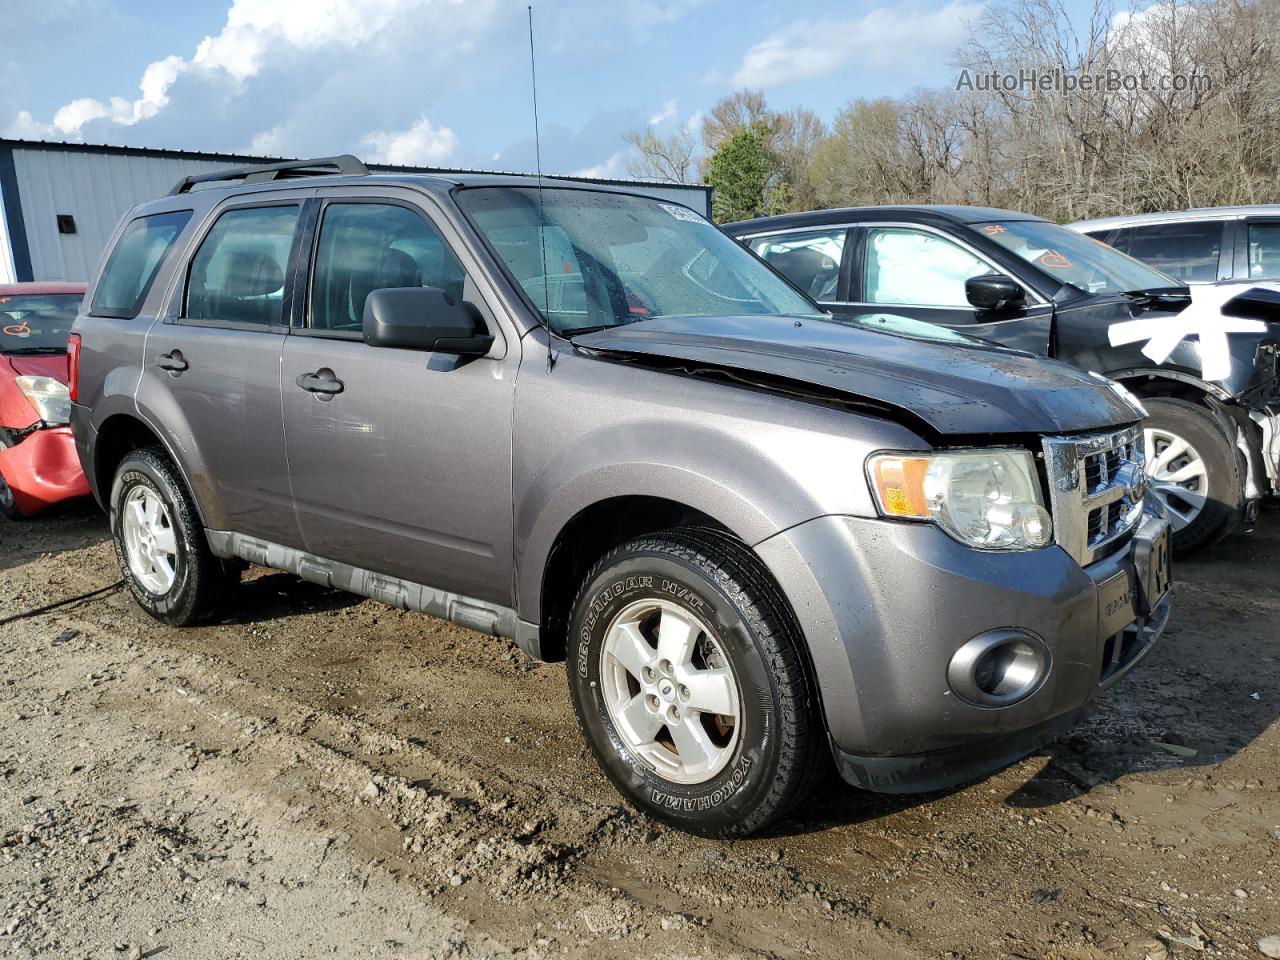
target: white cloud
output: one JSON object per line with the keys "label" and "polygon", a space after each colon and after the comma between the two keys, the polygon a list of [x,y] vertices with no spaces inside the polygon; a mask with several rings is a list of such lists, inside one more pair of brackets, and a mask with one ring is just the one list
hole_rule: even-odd
{"label": "white cloud", "polygon": [[857,19],[844,21],[797,21],[749,48],[732,80],[737,87],[772,87],[825,75],[847,66],[899,66],[905,58],[924,62],[951,54],[967,35],[967,22],[981,12],[982,4],[967,0],[953,0],[944,7],[928,13],[906,13],[898,9],[880,7]]}
{"label": "white cloud", "polygon": [[458,146],[458,139],[454,132],[446,127],[436,127],[423,115],[407,129],[399,132],[375,131],[366,136],[364,142],[369,148],[367,159],[373,162],[400,165],[441,165],[454,154]]}
{"label": "white cloud", "polygon": [[573,171],[569,176],[593,178],[616,179],[626,176],[626,163],[630,152],[625,149],[614,153],[604,161],[585,168]]}
{"label": "white cloud", "polygon": [[[232,0],[224,25],[218,34],[202,38],[189,59],[174,54],[148,64],[142,72],[137,99],[114,96],[104,100],[88,97],[74,99],[57,110],[48,124],[23,111],[5,132],[81,139],[90,124],[99,138],[110,139],[110,128],[129,127],[158,116],[168,107],[175,84],[187,83],[205,108],[220,107],[224,116],[236,116],[228,107],[256,79],[304,60],[313,70],[318,61],[340,64],[345,70],[360,66],[342,58],[358,47],[365,56],[386,56],[431,36],[436,38],[439,64],[473,47],[468,33],[487,28],[499,0]],[[255,148],[272,152],[282,150],[294,130],[278,123],[269,130],[252,136]],[[421,141],[422,149],[441,150],[439,142]],[[336,67],[324,71],[331,76],[340,72]],[[366,66],[365,75],[377,72]]]}
{"label": "white cloud", "polygon": [[662,105],[662,109],[649,117],[649,126],[655,127],[664,120],[669,120],[676,115],[676,98],[673,97]]}

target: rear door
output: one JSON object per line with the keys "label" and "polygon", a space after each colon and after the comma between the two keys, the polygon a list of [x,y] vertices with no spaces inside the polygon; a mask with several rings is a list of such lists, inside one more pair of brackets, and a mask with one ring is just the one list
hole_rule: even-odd
{"label": "rear door", "polygon": [[[284,351],[282,375],[286,436],[293,491],[306,549],[319,556],[475,598],[510,605],[512,593],[511,429],[518,350],[510,349],[477,283],[478,273],[444,219],[428,217],[417,192],[352,187],[319,190],[305,297]],[[363,301],[372,290],[408,286],[438,286],[478,306],[496,340],[487,357],[466,358],[407,349],[374,348],[362,342]],[[298,382],[311,374],[335,382],[328,393],[316,393]]]}
{"label": "rear door", "polygon": [[280,399],[279,365],[286,336],[299,220],[306,195],[292,190],[231,199],[216,210],[195,239],[162,321],[151,328],[144,351],[144,379],[138,397],[161,422],[185,463],[193,493],[210,527],[237,531],[295,547],[300,539],[291,501]]}

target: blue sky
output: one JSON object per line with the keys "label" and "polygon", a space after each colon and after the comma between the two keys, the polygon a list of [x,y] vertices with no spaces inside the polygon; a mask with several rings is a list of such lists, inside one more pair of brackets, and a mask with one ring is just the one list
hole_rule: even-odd
{"label": "blue sky", "polygon": [[[283,155],[318,155],[351,151],[370,160],[520,170],[533,168],[525,1],[494,0],[5,0],[4,60],[0,64],[0,132],[6,136]],[[745,85],[764,89],[773,107],[809,106],[827,121],[850,98],[902,94],[916,87],[953,83],[952,53],[980,8],[978,0],[867,0],[777,5],[756,0],[538,0],[534,5],[544,166],[550,172],[625,176],[627,154],[622,134],[651,122],[662,133],[693,123],[724,93]]]}

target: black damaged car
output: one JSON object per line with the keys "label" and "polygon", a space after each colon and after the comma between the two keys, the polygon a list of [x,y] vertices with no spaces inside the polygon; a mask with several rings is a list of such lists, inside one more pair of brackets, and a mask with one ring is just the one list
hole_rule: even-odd
{"label": "black damaged car", "polygon": [[1115,380],[1141,399],[1150,416],[1146,423],[1147,472],[1174,525],[1174,548],[1183,553],[1207,547],[1233,531],[1252,528],[1261,498],[1280,492],[1280,379],[1276,364],[1280,339],[1280,289],[1256,287],[1193,306],[1187,287],[1099,242],[1038,217],[999,209],[953,206],[888,206],[818,211],[738,222],[723,227],[835,315],[866,320],[887,313],[946,326],[1007,346],[1060,359]]}

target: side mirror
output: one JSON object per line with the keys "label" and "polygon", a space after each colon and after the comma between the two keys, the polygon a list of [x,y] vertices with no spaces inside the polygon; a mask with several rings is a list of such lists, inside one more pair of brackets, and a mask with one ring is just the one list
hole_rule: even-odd
{"label": "side mirror", "polygon": [[989,274],[968,278],[965,283],[966,298],[976,309],[996,311],[1021,307],[1025,303],[1026,293],[1023,287],[1014,280],[999,274]]}
{"label": "side mirror", "polygon": [[377,288],[366,297],[362,322],[364,342],[371,346],[421,350],[470,356],[482,356],[488,352],[494,341],[475,307],[439,288],[427,287]]}

